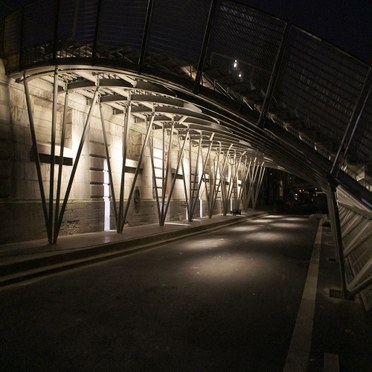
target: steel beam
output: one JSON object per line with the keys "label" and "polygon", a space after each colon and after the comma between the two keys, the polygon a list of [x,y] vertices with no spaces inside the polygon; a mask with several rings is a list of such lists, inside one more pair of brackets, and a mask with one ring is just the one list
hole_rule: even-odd
{"label": "steel beam", "polygon": [[288,37],[290,29],[290,25],[286,23],[286,27],[284,31],[282,41],[277,53],[274,64],[266,92],[266,93],[261,111],[258,121],[258,127],[265,128],[265,122],[269,108],[270,106],[274,91],[278,78],[282,63]]}
{"label": "steel beam", "polygon": [[138,62],[138,72],[141,73],[141,71],[143,64],[147,45],[149,32],[150,24],[152,16],[153,2],[153,0],[148,0],[147,7],[145,23],[143,33],[141,47],[140,54]]}
{"label": "steel beam", "polygon": [[204,67],[205,59],[211,31],[213,21],[216,11],[217,4],[218,0],[212,0],[210,6],[208,17],[204,34],[202,46],[198,64],[196,76],[194,84],[193,92],[197,94],[199,93],[201,78],[202,80],[202,74]]}
{"label": "steel beam", "polygon": [[336,176],[339,171],[340,162],[341,164],[346,156],[360,121],[360,119],[364,110],[372,89],[372,67],[370,67],[368,73],[366,77],[361,91],[345,131],[340,145],[333,163],[332,168],[330,172],[332,176]]}

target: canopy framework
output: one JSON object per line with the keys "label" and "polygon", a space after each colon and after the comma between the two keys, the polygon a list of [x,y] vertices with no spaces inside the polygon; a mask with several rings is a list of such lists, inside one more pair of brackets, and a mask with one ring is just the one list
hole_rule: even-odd
{"label": "canopy framework", "polygon": [[[345,194],[352,197],[370,213],[372,205],[371,187],[372,151],[372,68],[301,29],[232,0],[221,0],[177,2],[166,0],[138,0],[131,2],[118,2],[114,8],[111,2],[103,0],[84,2],[73,0],[68,2],[40,0],[7,17],[4,32],[4,48],[9,75],[24,84],[44,215],[49,240],[55,241],[90,122],[86,120],[66,195],[62,205],[53,203],[53,195],[61,195],[61,182],[54,186],[54,166],[58,161],[55,149],[56,101],[58,94],[65,94],[64,108],[68,107],[69,93],[77,91],[88,99],[91,113],[99,104],[111,107],[113,115],[123,115],[123,143],[129,131],[125,123],[131,115],[147,123],[146,142],[150,143],[155,129],[163,130],[164,145],[168,134],[178,136],[177,171],[162,167],[162,173],[175,180],[180,168],[183,175],[186,146],[200,141],[200,164],[194,163],[194,178],[185,189],[188,213],[192,218],[199,192],[206,192],[210,214],[219,192],[226,212],[232,195],[245,206],[257,201],[257,192],[251,187],[239,196],[244,187],[261,184],[265,166],[279,166],[319,187],[328,194],[334,228],[341,255],[344,242],[353,233],[341,204]],[[49,200],[42,183],[32,113],[27,83],[37,77],[53,83],[53,101],[50,142],[52,150],[50,160]],[[121,182],[118,203],[115,207],[117,231],[124,227],[129,200],[125,205],[126,146],[123,146]],[[161,184],[162,193],[158,199],[159,221],[165,221],[167,207],[164,191],[166,184]],[[236,175],[244,152],[249,165],[241,170],[240,191]],[[228,173],[222,165],[235,158]],[[207,163],[214,162],[213,171],[206,173]],[[371,275],[370,266],[366,265],[367,283]],[[135,167],[135,179],[140,171],[140,161]],[[57,179],[61,177],[63,163],[59,164]],[[340,226],[346,226],[346,236],[342,237]],[[135,180],[129,190],[129,195],[134,194]],[[111,158],[106,145],[106,158]],[[357,244],[358,234],[353,239],[353,244]],[[48,24],[40,25],[40,21],[48,20]],[[60,162],[64,151],[61,144]],[[352,247],[347,245],[347,256]],[[344,192],[335,194],[341,187]]]}
{"label": "canopy framework", "polygon": [[[89,129],[93,113],[97,110],[102,129],[101,133],[109,179],[110,197],[113,208],[117,233],[122,233],[128,216],[129,207],[132,202],[137,180],[143,166],[144,153],[149,147],[153,182],[159,224],[164,226],[177,178],[183,180],[188,219],[193,220],[197,204],[204,190],[207,195],[208,215],[211,219],[219,191],[223,200],[224,214],[228,213],[230,201],[235,190],[235,199],[243,197],[242,190],[238,190],[238,172],[244,156],[246,166],[249,158],[249,165],[259,157],[269,166],[276,167],[273,161],[249,147],[248,143],[239,140],[233,132],[221,125],[220,121],[187,102],[182,101],[161,86],[117,72],[101,72],[78,69],[74,70],[69,66],[65,71],[61,68],[43,73],[25,75],[18,80],[23,82],[28,112],[31,135],[45,222],[49,243],[56,243],[59,235],[64,215]],[[35,78],[51,83],[52,89],[51,132],[50,136],[51,150],[51,158],[49,170],[49,193],[44,187],[38,150],[39,142],[36,134],[29,85]],[[61,200],[64,169],[63,165],[66,124],[66,113],[68,109],[69,97],[74,91],[87,98],[89,110],[83,127],[64,195]],[[116,191],[112,168],[113,155],[107,137],[106,121],[103,106],[110,108],[113,116],[122,119],[122,153],[120,159],[120,182]],[[145,123],[144,136],[137,161],[133,165],[133,160],[128,159],[128,149],[129,131],[136,121]],[[57,155],[56,134],[56,109],[60,95],[64,95],[59,158],[57,177],[55,171]],[[246,167],[242,171],[245,175],[241,181],[249,191],[248,202],[244,208],[248,208],[250,195],[257,195],[261,183],[256,184],[248,177],[251,173],[253,178],[257,174]],[[206,167],[210,160],[211,153],[214,153],[214,176],[207,175]],[[154,141],[155,133],[160,133],[161,142],[160,155],[156,156]],[[132,167],[134,175],[132,180],[127,180],[128,167]],[[187,148],[189,169],[185,171],[185,156]],[[197,147],[196,156],[192,152],[193,147]],[[178,149],[174,149],[174,143],[178,143]],[[175,160],[176,167],[171,167]],[[252,198],[253,207],[256,199]],[[236,162],[237,155],[241,161]]]}

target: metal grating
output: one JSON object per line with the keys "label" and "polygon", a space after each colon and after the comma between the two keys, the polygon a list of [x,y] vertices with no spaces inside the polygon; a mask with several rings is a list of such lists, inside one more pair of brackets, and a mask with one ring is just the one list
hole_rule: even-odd
{"label": "metal grating", "polygon": [[[168,1],[170,0],[159,0],[154,2],[151,20],[148,43],[147,46],[146,63],[154,68],[157,64],[157,59],[161,63],[167,58],[172,58],[176,60],[175,67],[179,64],[188,65],[197,66],[199,60],[204,34],[205,27],[209,12],[210,4],[210,0]],[[178,73],[175,69],[174,73]]]}
{"label": "metal grating", "polygon": [[231,1],[221,1],[217,9],[208,49],[207,58],[206,74],[214,79],[224,87],[240,93],[244,95],[249,93],[256,92],[257,97],[262,97],[268,83],[277,53],[281,43],[285,27],[285,22]]}
{"label": "metal grating", "polygon": [[133,63],[137,63],[138,57],[140,52],[144,28],[148,0],[134,1],[119,1],[108,0],[102,2],[99,22],[98,37],[98,50],[100,57],[107,58],[131,58]]}

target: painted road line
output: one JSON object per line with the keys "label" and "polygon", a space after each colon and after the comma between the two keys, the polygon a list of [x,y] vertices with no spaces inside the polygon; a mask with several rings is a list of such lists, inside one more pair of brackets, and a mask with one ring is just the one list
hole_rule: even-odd
{"label": "painted road line", "polygon": [[298,313],[285,365],[283,371],[286,372],[294,372],[307,371],[312,337],[314,315],[319,267],[319,261],[321,244],[322,230],[322,220],[320,220],[314,243],[313,250],[309,266],[305,285],[301,302]]}

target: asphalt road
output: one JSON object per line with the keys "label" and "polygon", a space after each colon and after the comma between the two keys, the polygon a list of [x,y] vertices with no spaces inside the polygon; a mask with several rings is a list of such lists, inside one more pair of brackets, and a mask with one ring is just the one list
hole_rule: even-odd
{"label": "asphalt road", "polygon": [[318,221],[309,217],[270,216],[246,222],[121,258],[48,277],[41,280],[0,291],[0,371],[11,371],[280,371],[284,366],[304,286]]}

